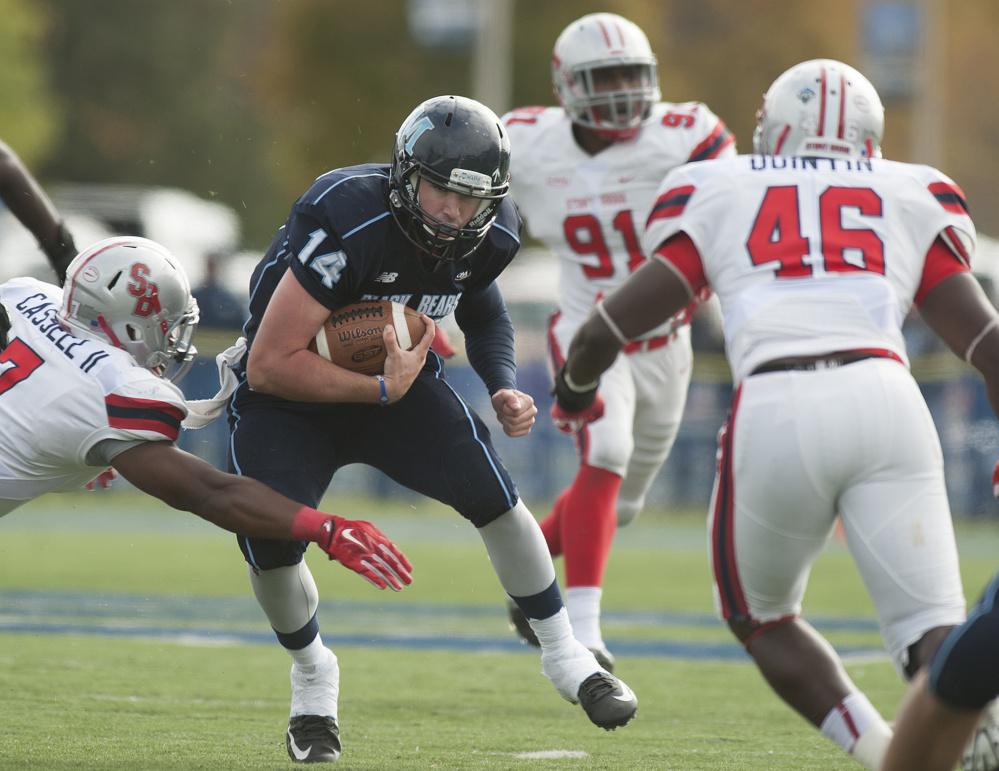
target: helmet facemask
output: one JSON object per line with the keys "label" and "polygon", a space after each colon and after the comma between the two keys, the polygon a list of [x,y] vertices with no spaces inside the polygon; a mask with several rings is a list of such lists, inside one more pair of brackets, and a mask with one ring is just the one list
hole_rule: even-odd
{"label": "helmet facemask", "polygon": [[[650,117],[653,105],[660,99],[654,63],[609,65],[603,62],[583,64],[573,69],[567,77],[567,83],[573,94],[573,99],[567,101],[566,110],[573,122],[593,131],[603,138],[615,141],[626,141],[634,137],[642,124]],[[634,72],[634,80],[638,85],[630,89],[610,90],[601,90],[599,84],[603,72],[627,67]]]}

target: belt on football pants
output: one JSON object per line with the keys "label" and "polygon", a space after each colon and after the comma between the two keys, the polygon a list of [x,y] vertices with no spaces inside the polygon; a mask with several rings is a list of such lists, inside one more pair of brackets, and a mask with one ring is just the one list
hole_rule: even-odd
{"label": "belt on football pants", "polygon": [[886,350],[868,350],[862,351],[842,352],[831,355],[811,358],[805,357],[798,357],[776,360],[763,364],[753,370],[749,375],[754,375],[771,372],[788,371],[813,371],[833,369],[860,361],[875,358],[888,358],[902,363],[900,357],[893,352]]}
{"label": "belt on football pants", "polygon": [[631,341],[624,346],[623,350],[625,354],[631,354],[640,351],[651,351],[666,346],[676,335],[674,332],[666,335],[642,340]]}

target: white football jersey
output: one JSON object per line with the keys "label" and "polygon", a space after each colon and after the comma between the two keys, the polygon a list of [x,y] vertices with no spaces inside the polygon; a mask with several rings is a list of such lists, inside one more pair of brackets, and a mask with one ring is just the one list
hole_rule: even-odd
{"label": "white football jersey", "polygon": [[670,173],[661,185],[643,240],[644,248],[652,255],[668,238],[682,231],[690,237],[700,256],[700,266],[676,266],[694,284],[700,270],[710,289],[718,296],[723,316],[727,355],[736,383],[768,360],[869,348],[886,349],[907,363],[901,325],[922,285],[927,254],[936,237],[941,235],[966,268],[975,245],[975,228],[967,213],[963,194],[951,179],[931,167],[878,159],[858,161],[746,155],[734,159],[686,165]]}
{"label": "white football jersey", "polygon": [[612,144],[592,157],[580,148],[572,135],[572,123],[561,107],[527,107],[512,111],[503,117],[511,140],[511,193],[532,236],[557,254],[560,263],[559,306],[562,313],[579,324],[599,299],[622,282],[646,258],[639,241],[659,184],[670,169],[689,162],[735,155],[734,139],[721,120],[700,102],[679,104],[661,103],[654,106],[652,117],[633,140]]}
{"label": "white football jersey", "polygon": [[76,337],[58,325],[57,314],[62,298],[62,289],[30,278],[19,278],[0,285],[0,298],[12,321],[8,344],[0,354],[0,517],[25,502],[49,492],[78,489],[105,469],[86,465],[87,454],[98,442],[109,439],[137,441],[176,441],[187,410],[181,390],[138,365],[129,353],[100,342]]}

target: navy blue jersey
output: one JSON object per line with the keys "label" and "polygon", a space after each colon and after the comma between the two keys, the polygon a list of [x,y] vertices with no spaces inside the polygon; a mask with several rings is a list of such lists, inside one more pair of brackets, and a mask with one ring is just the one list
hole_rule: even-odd
{"label": "navy blue jersey", "polygon": [[[229,470],[255,478],[305,505],[317,506],[337,470],[354,462],[373,466],[408,488],[449,505],[480,528],[511,509],[519,498],[516,486],[493,447],[488,427],[446,380],[442,360],[431,351],[421,372],[402,399],[386,407],[376,404],[295,402],[250,390],[242,367],[236,369],[241,382],[229,404]],[[512,326],[494,279],[512,260],[519,246],[520,218],[513,200],[504,199],[497,219],[478,248],[465,259],[428,270],[389,210],[388,165],[364,165],[326,173],[294,204],[291,215],[254,271],[250,288],[250,317],[244,329],[251,344],[276,286],[289,268],[314,299],[332,310],[364,299],[391,299],[418,310],[437,320],[453,312],[466,337],[466,353],[490,392],[517,385]],[[239,538],[247,562],[262,570],[299,562],[306,542]]]}
{"label": "navy blue jersey", "polygon": [[385,299],[400,302],[438,321],[455,311],[465,297],[471,302],[487,294],[497,277],[513,259],[519,246],[522,223],[513,200],[504,199],[496,220],[480,246],[466,259],[444,264],[432,272],[423,266],[417,248],[408,240],[396,222],[389,205],[389,165],[367,164],[335,170],[320,176],[292,208],[292,212],[251,276],[250,317],[244,329],[250,345],[273,291],[289,265],[302,286],[319,302],[331,310],[362,300]]}

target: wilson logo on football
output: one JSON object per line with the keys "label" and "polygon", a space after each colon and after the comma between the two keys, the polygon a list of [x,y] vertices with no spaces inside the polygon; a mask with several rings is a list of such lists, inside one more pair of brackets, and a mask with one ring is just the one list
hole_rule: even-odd
{"label": "wilson logo on football", "polygon": [[344,343],[374,338],[380,338],[383,334],[383,330],[381,326],[366,328],[360,328],[342,329],[337,331],[337,335],[339,340]]}

